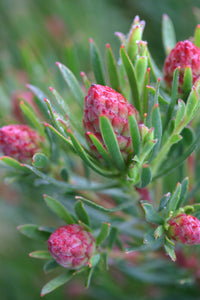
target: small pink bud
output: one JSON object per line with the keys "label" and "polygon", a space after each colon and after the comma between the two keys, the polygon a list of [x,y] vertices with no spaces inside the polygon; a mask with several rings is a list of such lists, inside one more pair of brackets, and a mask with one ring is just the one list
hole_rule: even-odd
{"label": "small pink bud", "polygon": [[84,110],[83,125],[84,129],[86,133],[86,138],[89,145],[94,155],[99,158],[99,154],[97,150],[93,144],[87,132],[93,133],[100,141],[105,147],[104,142],[101,134],[99,122],[99,117],[103,115],[109,119],[112,126],[118,142],[120,150],[126,162],[128,160],[129,154],[133,152],[130,134],[128,122],[128,116],[133,113],[137,119],[138,113],[136,109],[124,98],[124,96],[117,92],[113,89],[107,86],[103,86],[98,84],[93,84],[89,89],[86,97],[85,98]]}
{"label": "small pink bud", "polygon": [[170,88],[172,87],[173,77],[174,72],[177,67],[180,67],[179,74],[179,93],[183,93],[183,84],[185,69],[189,67],[191,67],[193,79],[193,85],[197,79],[200,75],[200,48],[198,47],[188,40],[184,40],[186,41],[181,41],[176,44],[175,48],[171,50],[165,61],[164,68],[163,73],[164,71],[164,79],[168,87]]}
{"label": "small pink bud", "polygon": [[33,155],[40,149],[40,145],[44,138],[42,137],[35,131],[28,126],[26,125],[6,125],[8,126],[3,126],[0,130],[0,149],[3,153],[4,155],[12,157],[24,162],[32,158]]}
{"label": "small pink bud", "polygon": [[181,214],[176,216],[170,219],[169,223],[169,227],[167,232],[168,236],[174,240],[183,244],[191,245],[195,245],[200,244],[200,220],[195,217],[191,215],[187,215],[184,213]]}
{"label": "small pink bud", "polygon": [[93,255],[96,249],[94,237],[88,232],[83,229],[80,225],[74,224],[70,224],[72,225],[67,225],[59,227],[54,233],[53,232],[47,242],[49,251],[52,256],[56,261],[60,265],[68,269],[78,269],[86,265],[89,265],[89,260]]}

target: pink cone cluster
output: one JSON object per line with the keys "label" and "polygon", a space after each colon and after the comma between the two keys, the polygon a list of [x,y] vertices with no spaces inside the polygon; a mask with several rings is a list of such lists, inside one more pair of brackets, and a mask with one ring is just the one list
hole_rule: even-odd
{"label": "pink cone cluster", "polygon": [[80,225],[74,224],[70,224],[72,225],[68,225],[60,227],[52,234],[47,242],[48,246],[48,250],[57,263],[64,267],[68,269],[78,269],[84,266],[89,264],[89,260],[93,255],[95,251],[95,240],[93,236],[88,232],[83,229]]}
{"label": "pink cone cluster", "polygon": [[128,122],[128,118],[129,114],[134,114],[137,119],[138,114],[137,110],[126,100],[124,96],[107,86],[103,86],[98,84],[93,84],[89,89],[86,97],[85,98],[84,113],[83,122],[83,126],[86,133],[86,138],[89,145],[92,151],[96,157],[99,157],[99,154],[96,148],[93,144],[87,133],[91,132],[96,136],[105,147],[105,145],[101,134],[99,120],[100,115],[106,116],[110,121],[116,136],[119,146],[121,152],[125,160],[126,161],[129,156],[129,154],[133,151],[132,146],[129,128]]}
{"label": "pink cone cluster", "polygon": [[18,160],[22,162],[24,162],[32,158],[32,157],[40,148],[40,144],[43,139],[36,131],[32,130],[29,126],[25,125],[6,125],[8,126],[3,126],[0,130],[0,150],[4,155],[9,156]]}
{"label": "pink cone cluster", "polygon": [[184,75],[186,67],[191,67],[193,79],[193,85],[197,79],[200,75],[200,48],[198,47],[188,40],[184,40],[177,43],[174,49],[173,48],[167,57],[164,64],[164,79],[168,87],[170,88],[172,87],[173,77],[174,72],[177,67],[180,67],[179,76],[179,92],[183,94],[183,87]]}
{"label": "pink cone cluster", "polygon": [[176,216],[171,219],[170,219],[169,223],[168,236],[174,240],[183,244],[191,245],[195,245],[200,244],[200,220],[195,217],[191,215],[187,215],[184,213],[181,214]]}

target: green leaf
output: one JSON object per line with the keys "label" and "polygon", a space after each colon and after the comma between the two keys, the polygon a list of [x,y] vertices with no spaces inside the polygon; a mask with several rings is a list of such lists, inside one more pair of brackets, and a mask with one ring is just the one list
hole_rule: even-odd
{"label": "green leaf", "polygon": [[158,212],[162,211],[162,210],[167,208],[167,205],[169,200],[171,196],[171,193],[168,193],[164,195],[160,200],[159,209],[158,207]]}
{"label": "green leaf", "polygon": [[140,145],[141,143],[140,138],[140,134],[137,122],[134,115],[132,114],[130,115],[129,115],[128,119],[130,132],[134,155],[139,155],[140,151]]}
{"label": "green leaf", "polygon": [[[169,105],[170,101],[168,99],[166,94],[165,93],[165,98],[159,94],[157,95],[158,101],[159,104],[164,104]],[[156,89],[154,87],[147,85],[146,88],[154,97],[156,94]]]}
{"label": "green leaf", "polygon": [[171,211],[175,211],[177,208],[179,202],[181,191],[181,184],[179,183],[177,183],[177,186],[168,203],[167,208],[169,212]]}
{"label": "green leaf", "polygon": [[112,88],[119,92],[121,91],[120,85],[118,72],[117,68],[117,64],[113,54],[113,52],[109,44],[106,44],[106,57],[107,67],[109,78],[110,84]]}
{"label": "green leaf", "polygon": [[176,39],[174,27],[172,22],[170,18],[165,14],[164,13],[162,20],[162,33],[163,43],[166,55],[168,55],[171,50],[175,47],[176,43]]}
{"label": "green leaf", "polygon": [[84,95],[78,82],[75,76],[74,75],[67,67],[60,63],[57,63],[57,67],[58,66],[65,81],[68,85],[78,105],[82,108],[83,108],[84,102]]}
{"label": "green leaf", "polygon": [[17,227],[18,230],[23,234],[30,238],[37,240],[43,241],[47,241],[50,235],[50,233],[45,231],[40,230],[40,227],[38,225],[30,224],[25,224]]}
{"label": "green leaf", "polygon": [[24,166],[24,165],[20,163],[16,160],[8,156],[2,156],[1,158],[0,156],[0,160],[5,164],[8,166],[13,168],[19,171],[25,172],[29,172]]}
{"label": "green leaf", "polygon": [[187,96],[191,90],[193,83],[193,76],[192,71],[190,66],[186,66],[184,76],[184,94]]}
{"label": "green leaf", "polygon": [[155,239],[160,238],[164,233],[164,229],[162,225],[161,225],[159,226],[158,226],[154,232],[154,235]]}
{"label": "green leaf", "polygon": [[141,201],[143,202],[141,204],[144,210],[146,219],[148,222],[156,224],[161,225],[164,223],[164,219],[158,214],[150,203],[146,202]]}
{"label": "green leaf", "polygon": [[47,98],[47,95],[37,87],[36,87],[32,85],[28,84],[27,86],[33,93],[37,98],[37,102],[36,102],[38,106],[47,120],[49,120],[49,116],[47,107],[45,102],[44,101],[45,98]]}
{"label": "green leaf", "polygon": [[139,89],[139,91],[142,90],[143,83],[144,81],[145,75],[147,68],[148,64],[147,57],[143,56],[139,57],[136,63],[135,69],[136,73],[137,80]]}
{"label": "green leaf", "polygon": [[37,153],[33,156],[33,160],[32,162],[33,166],[37,167],[38,168],[44,168],[48,166],[50,161],[49,160],[49,159],[45,154],[41,153]]}
{"label": "green leaf", "polygon": [[151,124],[154,129],[154,139],[158,140],[157,141],[155,147],[154,147],[151,159],[153,159],[154,158],[156,154],[159,149],[160,143],[161,143],[162,133],[162,124],[160,110],[158,102],[157,104],[155,104],[152,110],[151,120]]}
{"label": "green leaf", "polygon": [[95,77],[97,83],[105,86],[106,85],[104,77],[103,70],[101,62],[99,50],[96,45],[92,39],[90,39],[90,51],[91,59],[93,70]]}
{"label": "green leaf", "polygon": [[116,227],[111,227],[111,228],[108,241],[108,249],[111,250],[116,241],[118,233],[118,230],[120,230]]}
{"label": "green leaf", "polygon": [[100,231],[96,239],[96,244],[97,246],[101,244],[108,236],[110,232],[110,223],[104,223],[106,222],[102,223]]}
{"label": "green leaf", "polygon": [[123,158],[121,154],[118,142],[115,134],[113,130],[112,126],[110,122],[106,116],[101,115],[99,119],[100,121],[100,127],[101,133],[103,137],[104,142],[109,153],[117,167],[121,172],[124,172],[126,168]]}
{"label": "green leaf", "polygon": [[90,138],[92,141],[94,145],[97,149],[99,153],[102,157],[109,168],[115,168],[115,166],[111,158],[106,150],[98,139],[93,133],[89,132],[87,132],[87,134]]}
{"label": "green leaf", "polygon": [[95,171],[101,175],[106,177],[106,176],[110,177],[114,177],[115,175],[115,173],[113,171],[111,172],[106,169],[103,167],[102,166],[100,167],[96,164],[92,162],[87,154],[79,142],[76,138],[71,131],[68,130],[68,134],[70,137],[73,144],[74,148],[83,161],[88,165]]}
{"label": "green leaf", "polygon": [[149,85],[150,81],[150,68],[147,68],[145,76],[143,85],[142,100],[142,104],[143,108],[142,110],[143,114],[146,113],[148,113],[149,103],[149,91],[147,87]]}
{"label": "green leaf", "polygon": [[71,140],[64,136],[57,130],[51,125],[47,123],[44,123],[44,126],[48,128],[53,132],[60,138],[69,146],[74,150],[73,145],[71,141]]}
{"label": "green leaf", "polygon": [[89,224],[90,224],[88,215],[85,209],[82,201],[80,200],[78,201],[77,201],[74,208],[75,208],[75,212],[79,220],[85,224],[89,226]]}
{"label": "green leaf", "polygon": [[68,273],[65,273],[53,279],[46,284],[42,289],[41,293],[41,297],[42,297],[47,294],[51,292],[62,285],[69,281],[73,276],[73,271],[69,271]]}
{"label": "green leaf", "polygon": [[49,252],[50,251],[44,250],[39,250],[29,253],[29,255],[31,258],[44,259],[48,259],[46,260],[52,259],[52,257]]}
{"label": "green leaf", "polygon": [[48,273],[52,271],[59,266],[57,262],[54,260],[52,259],[48,261],[44,264],[43,271],[46,273]]}
{"label": "green leaf", "polygon": [[176,261],[176,255],[174,249],[174,247],[170,240],[166,237],[165,240],[164,247],[166,254],[170,257],[172,261]]}
{"label": "green leaf", "polygon": [[186,108],[186,112],[187,122],[190,122],[194,115],[194,112],[196,112],[196,105],[199,99],[199,96],[195,87],[193,86],[192,90],[191,91],[187,100]]}
{"label": "green leaf", "polygon": [[133,104],[140,114],[141,118],[143,117],[142,115],[142,111],[141,100],[139,94],[139,90],[137,82],[136,73],[132,63],[126,52],[124,47],[122,46],[121,45],[120,51],[120,55],[125,69],[127,74],[131,90],[133,99]]}
{"label": "green leaf", "polygon": [[84,85],[86,90],[86,91],[90,88],[91,84],[91,83],[88,78],[86,74],[84,73],[86,72],[81,72],[80,74]]}
{"label": "green leaf", "polygon": [[100,255],[98,252],[97,254],[93,255],[89,261],[89,267],[92,268],[93,268],[99,263],[100,259]]}
{"label": "green leaf", "polygon": [[179,99],[178,102],[178,106],[176,115],[175,120],[175,128],[177,128],[179,126],[185,115],[185,104],[183,100]]}
{"label": "green leaf", "polygon": [[166,129],[169,123],[172,118],[174,111],[176,103],[178,92],[179,73],[180,67],[179,67],[175,69],[173,76],[172,90],[171,97],[171,101],[167,111],[164,125],[164,129]]}
{"label": "green leaf", "polygon": [[181,188],[180,197],[176,208],[179,209],[183,203],[186,198],[189,187],[189,178],[187,177],[182,181],[181,186]]}
{"label": "green leaf", "polygon": [[74,219],[72,217],[67,211],[63,205],[57,200],[47,195],[43,195],[44,199],[48,207],[59,217],[65,222],[68,224],[70,224],[74,223]]}
{"label": "green leaf", "polygon": [[91,281],[92,276],[94,271],[94,268],[89,268],[88,271],[88,273],[86,277],[85,286],[86,289],[89,288]]}
{"label": "green leaf", "polygon": [[151,182],[152,178],[151,167],[150,169],[149,165],[146,165],[146,164],[142,166],[141,175],[141,183],[140,187],[143,188],[145,187]]}
{"label": "green leaf", "polygon": [[32,110],[31,109],[25,102],[21,101],[20,103],[20,107],[25,117],[31,126],[37,130],[43,137],[45,136],[44,129],[40,121],[37,117],[35,112]]}
{"label": "green leaf", "polygon": [[190,146],[193,142],[195,138],[195,135],[192,128],[188,127],[186,127],[182,130],[181,135],[183,137],[183,141],[186,146]]}
{"label": "green leaf", "polygon": [[198,47],[200,47],[200,24],[198,24],[195,29],[194,38],[194,44]]}
{"label": "green leaf", "polygon": [[133,206],[133,200],[128,201],[117,206],[113,208],[109,209],[105,208],[102,206],[98,205],[95,203],[85,198],[80,196],[76,196],[75,199],[79,200],[79,199],[83,201],[84,203],[93,208],[99,211],[101,211],[107,213],[116,212],[127,208],[131,206]]}

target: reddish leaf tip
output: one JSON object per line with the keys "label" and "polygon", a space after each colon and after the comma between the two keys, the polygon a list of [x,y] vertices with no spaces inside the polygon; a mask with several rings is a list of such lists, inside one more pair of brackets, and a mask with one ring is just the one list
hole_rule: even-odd
{"label": "reddish leaf tip", "polygon": [[110,48],[110,44],[108,42],[106,45],[106,48]]}
{"label": "reddish leaf tip", "polygon": [[200,24],[197,24],[196,28],[200,28]]}
{"label": "reddish leaf tip", "polygon": [[144,113],[144,118],[148,117],[147,116],[147,113]]}
{"label": "reddish leaf tip", "polygon": [[159,83],[161,81],[161,77],[160,76],[157,80]]}
{"label": "reddish leaf tip", "polygon": [[121,48],[125,49],[125,47],[123,43],[120,47],[121,50]]}
{"label": "reddish leaf tip", "polygon": [[86,75],[85,72],[81,71],[80,74],[81,77],[84,77]]}
{"label": "reddish leaf tip", "polygon": [[52,91],[53,91],[54,88],[53,87],[49,87],[49,90]]}
{"label": "reddish leaf tip", "polygon": [[60,62],[56,62],[56,64],[58,67],[61,63]]}
{"label": "reddish leaf tip", "polygon": [[93,39],[91,38],[89,38],[89,43],[93,43]]}
{"label": "reddish leaf tip", "polygon": [[147,71],[150,72],[151,68],[149,67],[148,66]]}

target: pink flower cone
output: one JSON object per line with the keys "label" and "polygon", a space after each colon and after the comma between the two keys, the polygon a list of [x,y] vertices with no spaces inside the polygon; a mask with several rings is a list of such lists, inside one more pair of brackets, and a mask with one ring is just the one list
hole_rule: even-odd
{"label": "pink flower cone", "polygon": [[172,87],[173,77],[174,72],[177,67],[180,67],[179,76],[179,93],[183,93],[183,85],[184,75],[186,67],[191,67],[193,79],[193,85],[197,79],[200,75],[200,48],[198,47],[188,40],[184,40],[186,41],[181,41],[176,44],[175,48],[171,50],[165,61],[164,68],[163,73],[164,71],[164,79],[168,87],[170,88]]}
{"label": "pink flower cone", "polygon": [[3,126],[0,130],[0,147],[1,153],[2,151],[4,155],[9,156],[18,160],[22,162],[24,162],[31,159],[34,154],[39,151],[41,147],[40,148],[41,141],[45,140],[35,131],[33,130],[28,126],[24,125],[6,125],[8,126]]}
{"label": "pink flower cone", "polygon": [[87,133],[90,132],[94,134],[99,140],[105,146],[100,130],[99,119],[100,115],[104,115],[110,120],[118,142],[120,150],[126,162],[131,152],[133,152],[130,134],[128,122],[128,118],[129,114],[134,114],[137,119],[138,113],[136,109],[126,100],[124,96],[117,92],[113,89],[107,86],[97,85],[99,84],[93,84],[89,89],[86,97],[85,98],[84,113],[83,122],[83,126],[86,133],[86,138],[89,145],[91,149],[95,156],[99,158],[100,156],[96,148],[93,144]]}
{"label": "pink flower cone", "polygon": [[89,260],[93,255],[96,249],[95,244],[95,240],[91,234],[83,229],[80,225],[74,224],[70,224],[72,225],[68,225],[60,227],[52,234],[47,242],[49,251],[52,256],[57,262],[59,264],[64,267],[68,269],[78,269],[84,266],[89,264]]}
{"label": "pink flower cone", "polygon": [[200,244],[200,220],[195,217],[191,215],[187,215],[184,213],[171,218],[169,222],[168,236],[174,240],[183,244],[191,245],[195,245]]}

